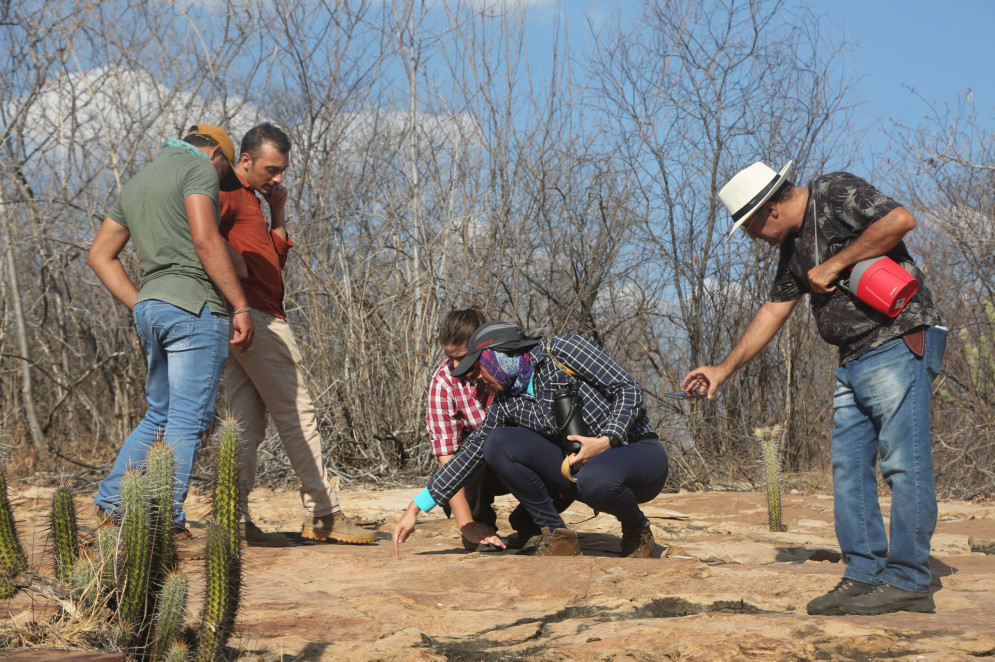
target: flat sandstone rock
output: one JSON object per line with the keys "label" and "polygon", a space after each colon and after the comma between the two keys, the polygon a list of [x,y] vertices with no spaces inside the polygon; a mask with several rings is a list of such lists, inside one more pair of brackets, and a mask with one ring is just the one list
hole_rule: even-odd
{"label": "flat sandstone rock", "polygon": [[[565,514],[565,520],[580,532],[583,558],[545,558],[508,554],[465,553],[455,526],[438,509],[419,518],[419,528],[396,557],[389,539],[395,521],[417,489],[383,491],[343,490],[339,496],[347,513],[378,530],[378,543],[364,546],[306,542],[298,538],[301,516],[297,492],[254,491],[251,507],[256,523],[266,531],[282,531],[294,539],[290,548],[246,548],[244,597],[234,641],[244,660],[358,661],[363,660],[718,660],[968,660],[995,654],[995,558],[985,553],[995,536],[995,511],[990,504],[941,503],[933,560],[936,614],[901,613],[871,617],[816,617],[805,614],[805,603],[834,586],[843,572],[833,530],[832,501],[824,495],[788,494],[783,501],[784,533],[767,531],[764,494],[736,492],[665,494],[644,507],[658,542],[653,559],[618,559],[620,530],[614,518],[575,504]],[[37,555],[44,548],[43,517],[17,512],[23,528],[31,528]],[[197,495],[186,508],[194,521],[206,519],[210,507]],[[5,615],[22,613],[28,605],[19,597],[0,607]],[[513,502],[504,498],[497,502],[503,534]],[[44,510],[46,497],[19,501],[18,512],[33,502]],[[194,622],[200,610],[199,597],[192,598],[189,617]],[[198,587],[202,568],[194,562],[188,568]]]}

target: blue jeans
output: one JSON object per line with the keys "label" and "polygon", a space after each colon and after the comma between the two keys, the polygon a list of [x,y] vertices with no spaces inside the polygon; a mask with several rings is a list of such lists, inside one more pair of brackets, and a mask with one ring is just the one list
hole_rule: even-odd
{"label": "blue jeans", "polygon": [[99,486],[95,502],[110,513],[121,513],[120,485],[122,476],[129,469],[142,467],[149,446],[160,437],[175,450],[174,523],[184,525],[185,517],[182,507],[188,491],[190,475],[201,440],[213,417],[222,368],[228,355],[228,317],[211,313],[206,303],[198,316],[170,304],[155,300],[145,300],[135,304],[133,316],[147,360],[146,394],[148,409],[142,420],[124,443],[110,473]]}
{"label": "blue jeans", "polygon": [[[843,576],[872,585],[882,582],[907,591],[928,592],[930,583],[929,550],[937,516],[930,437],[930,410],[933,378],[940,372],[948,332],[939,326],[926,329],[925,353],[922,359],[911,352],[901,338],[894,339],[843,365],[836,372],[837,386],[833,399],[834,423],[831,451],[833,471],[835,528],[841,551],[847,566]],[[877,494],[876,461],[879,455],[881,472],[892,493],[889,538],[886,534]]]}

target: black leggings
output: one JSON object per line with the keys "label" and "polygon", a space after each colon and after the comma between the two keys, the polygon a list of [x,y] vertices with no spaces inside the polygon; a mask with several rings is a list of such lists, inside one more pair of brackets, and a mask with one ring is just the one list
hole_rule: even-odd
{"label": "black leggings", "polygon": [[536,525],[557,528],[566,526],[551,501],[548,489],[578,500],[601,512],[606,512],[618,518],[624,528],[633,529],[640,528],[646,519],[638,505],[651,500],[660,493],[668,473],[668,462],[665,450],[657,438],[644,439],[619,448],[611,448],[591,459],[576,475],[577,483],[570,482],[559,472],[564,454],[559,446],[531,430],[513,427],[498,427],[489,434],[484,444],[485,460],[531,515]]}

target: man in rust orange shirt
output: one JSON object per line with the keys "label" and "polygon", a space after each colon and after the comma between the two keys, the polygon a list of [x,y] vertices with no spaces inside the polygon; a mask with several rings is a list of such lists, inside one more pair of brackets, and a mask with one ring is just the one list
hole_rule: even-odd
{"label": "man in rust orange shirt", "polygon": [[[342,513],[335,490],[329,482],[322,462],[321,443],[313,403],[306,387],[299,348],[283,309],[283,270],[292,244],[287,235],[285,208],[288,195],[281,178],[289,163],[290,139],[281,129],[267,122],[253,128],[242,138],[240,158],[234,169],[242,183],[241,189],[220,193],[220,231],[235,251],[242,255],[248,275],[241,280],[256,330],[253,346],[245,353],[231,352],[224,371],[228,403],[244,427],[245,438],[240,463],[240,499],[245,539],[250,546],[282,547],[289,539],[280,533],[264,533],[250,519],[247,498],[253,487],[257,463],[257,451],[265,436],[267,410],[270,414],[292,465],[301,482],[300,491],[305,512],[301,535],[309,539],[356,543],[374,543],[374,533],[356,525]],[[270,206],[270,222],[265,218],[258,192]]]}

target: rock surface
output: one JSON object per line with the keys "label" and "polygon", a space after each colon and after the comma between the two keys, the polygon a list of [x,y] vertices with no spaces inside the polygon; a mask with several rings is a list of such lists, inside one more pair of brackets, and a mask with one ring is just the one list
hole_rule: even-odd
{"label": "rock surface", "polygon": [[[622,660],[899,660],[952,661],[995,656],[995,557],[986,554],[995,539],[995,505],[943,501],[933,548],[935,614],[902,613],[871,617],[810,617],[804,604],[835,585],[843,570],[834,536],[831,495],[785,494],[782,515],[787,532],[767,531],[764,494],[731,492],[662,495],[644,507],[658,542],[652,559],[618,559],[620,531],[613,518],[574,504],[564,517],[580,534],[583,558],[541,558],[512,554],[465,553],[454,524],[437,511],[420,516],[418,530],[395,557],[389,537],[395,521],[417,489],[383,491],[343,490],[339,496],[347,513],[379,531],[376,545],[347,545],[299,540],[300,508],[297,493],[254,492],[251,509],[260,528],[290,534],[295,544],[283,549],[246,548],[244,597],[235,644],[245,660],[317,661]],[[43,515],[50,493],[41,489],[39,494],[18,493],[13,502],[27,544],[40,554],[44,547]],[[187,505],[195,535],[202,537],[209,506],[195,495]],[[0,614],[14,620],[39,607],[19,597],[0,607]],[[498,501],[499,516],[505,519],[514,503],[506,498]],[[190,618],[193,623],[201,609],[196,595],[191,601]],[[189,563],[192,576],[202,575],[196,561]],[[84,524],[90,509],[81,502]]]}

